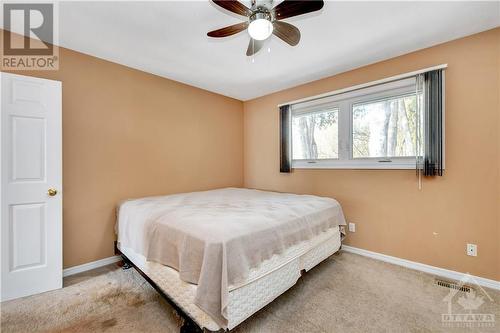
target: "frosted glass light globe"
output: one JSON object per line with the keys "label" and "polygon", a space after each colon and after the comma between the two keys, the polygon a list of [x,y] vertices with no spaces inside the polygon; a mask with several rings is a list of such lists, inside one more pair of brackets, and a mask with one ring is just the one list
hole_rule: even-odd
{"label": "frosted glass light globe", "polygon": [[266,39],[272,34],[273,30],[273,25],[269,20],[265,19],[256,19],[249,24],[248,31],[251,37],[256,40],[264,40]]}

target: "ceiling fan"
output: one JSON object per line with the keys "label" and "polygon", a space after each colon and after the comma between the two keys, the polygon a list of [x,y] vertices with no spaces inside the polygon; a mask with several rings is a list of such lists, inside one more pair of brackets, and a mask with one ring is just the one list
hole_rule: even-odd
{"label": "ceiling fan", "polygon": [[252,5],[250,9],[238,1],[218,0],[211,0],[217,5],[231,12],[247,17],[247,21],[222,28],[207,33],[208,36],[217,38],[230,36],[247,29],[250,36],[250,42],[246,54],[247,56],[251,56],[260,50],[264,44],[264,41],[273,34],[293,47],[300,42],[300,32],[298,28],[280,20],[320,10],[324,6],[324,1],[312,0],[307,1],[285,0],[276,6],[273,6],[273,0],[258,1],[252,0]]}

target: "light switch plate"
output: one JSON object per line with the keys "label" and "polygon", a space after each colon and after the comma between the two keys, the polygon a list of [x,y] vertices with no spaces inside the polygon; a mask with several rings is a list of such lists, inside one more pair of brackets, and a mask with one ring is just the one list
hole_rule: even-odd
{"label": "light switch plate", "polygon": [[355,232],[356,227],[355,223],[350,223],[349,222],[348,227],[349,232]]}

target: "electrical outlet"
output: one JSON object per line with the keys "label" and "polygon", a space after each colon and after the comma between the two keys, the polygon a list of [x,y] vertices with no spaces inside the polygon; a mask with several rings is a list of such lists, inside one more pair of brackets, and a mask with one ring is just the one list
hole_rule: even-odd
{"label": "electrical outlet", "polygon": [[470,256],[477,256],[477,245],[475,244],[467,244],[467,249],[466,247],[467,255]]}
{"label": "electrical outlet", "polygon": [[348,227],[349,232],[355,232],[356,228],[356,227],[355,223],[350,223],[349,222]]}

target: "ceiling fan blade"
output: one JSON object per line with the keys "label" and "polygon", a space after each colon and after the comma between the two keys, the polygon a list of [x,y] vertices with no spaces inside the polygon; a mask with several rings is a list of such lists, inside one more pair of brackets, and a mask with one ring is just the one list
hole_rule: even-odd
{"label": "ceiling fan blade", "polygon": [[274,25],[273,34],[275,35],[290,45],[295,47],[299,43],[301,35],[298,28],[288,23],[281,21],[276,21],[272,24]]}
{"label": "ceiling fan blade", "polygon": [[291,17],[308,13],[320,10],[324,5],[324,1],[318,0],[301,1],[291,0],[285,0],[273,9],[274,11],[276,19],[279,20]]}
{"label": "ceiling fan blade", "polygon": [[250,40],[246,54],[247,56],[251,56],[258,52],[262,47],[263,46],[265,41],[263,40],[257,40],[250,38]]}
{"label": "ceiling fan blade", "polygon": [[234,13],[245,16],[250,16],[251,14],[251,10],[244,5],[238,1],[222,0],[212,0],[214,3],[223,8]]}
{"label": "ceiling fan blade", "polygon": [[223,28],[208,32],[206,36],[218,38],[230,36],[240,32],[244,30],[248,27],[248,22],[244,22],[240,23],[229,26]]}

